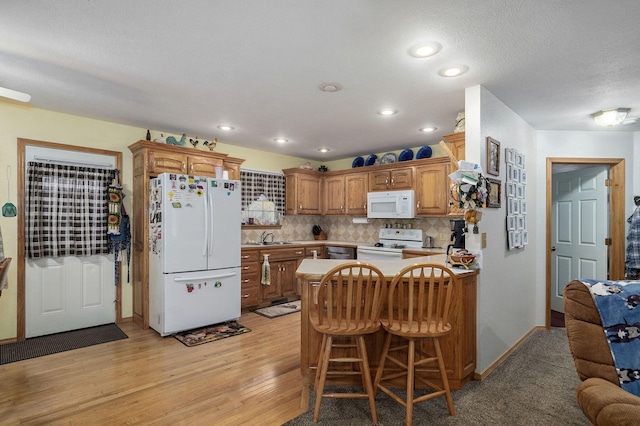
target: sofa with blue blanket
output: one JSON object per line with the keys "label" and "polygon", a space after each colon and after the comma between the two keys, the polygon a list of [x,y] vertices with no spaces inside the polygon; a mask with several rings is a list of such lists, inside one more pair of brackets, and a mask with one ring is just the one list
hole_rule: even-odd
{"label": "sofa with blue blanket", "polygon": [[595,425],[640,425],[640,397],[622,389],[612,355],[612,351],[606,337],[600,315],[588,286],[582,282],[575,280],[566,285],[564,292],[564,303],[566,330],[571,351],[579,378],[583,381],[576,390],[577,401],[586,417]]}

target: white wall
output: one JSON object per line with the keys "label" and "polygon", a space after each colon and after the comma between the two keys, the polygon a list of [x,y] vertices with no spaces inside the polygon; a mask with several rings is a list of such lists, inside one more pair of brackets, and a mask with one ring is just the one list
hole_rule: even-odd
{"label": "white wall", "polygon": [[486,137],[490,136],[500,142],[501,155],[499,176],[486,175],[501,180],[504,194],[506,177],[504,154],[505,148],[513,148],[525,155],[529,184],[527,188],[529,245],[522,249],[508,251],[506,244],[506,207],[503,194],[500,209],[485,208],[479,227],[480,235],[467,234],[467,248],[480,249],[482,232],[487,234],[487,246],[482,250],[483,268],[478,278],[477,301],[477,363],[476,372],[482,373],[494,363],[535,326],[539,325],[536,314],[541,308],[536,300],[536,269],[540,266],[536,261],[537,214],[541,211],[534,204],[537,175],[536,170],[535,147],[536,135],[535,130],[486,89],[480,86],[467,88],[465,96],[466,126],[466,159],[480,165],[486,170]]}

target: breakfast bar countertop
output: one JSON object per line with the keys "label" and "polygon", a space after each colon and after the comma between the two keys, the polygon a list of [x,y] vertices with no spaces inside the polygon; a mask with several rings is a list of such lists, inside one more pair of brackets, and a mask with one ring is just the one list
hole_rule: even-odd
{"label": "breakfast bar countertop", "polygon": [[[379,260],[368,262],[379,268],[385,277],[392,277],[403,268],[409,265],[420,262],[428,262],[440,264],[450,268],[455,275],[470,274],[472,273],[477,274],[479,270],[454,268],[447,264],[446,260],[447,258],[446,254],[436,254],[438,255],[423,256],[397,260]],[[297,269],[296,273],[298,278],[307,279],[319,279],[328,271],[332,268],[341,264],[354,261],[355,260],[335,259],[304,259]]]}

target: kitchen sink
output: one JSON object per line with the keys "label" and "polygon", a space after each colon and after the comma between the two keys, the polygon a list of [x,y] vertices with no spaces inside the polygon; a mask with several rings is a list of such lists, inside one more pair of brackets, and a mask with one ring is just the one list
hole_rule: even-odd
{"label": "kitchen sink", "polygon": [[293,244],[292,242],[278,241],[274,242],[266,242],[262,243],[258,242],[250,242],[243,244],[246,245],[266,246],[277,245],[284,245]]}

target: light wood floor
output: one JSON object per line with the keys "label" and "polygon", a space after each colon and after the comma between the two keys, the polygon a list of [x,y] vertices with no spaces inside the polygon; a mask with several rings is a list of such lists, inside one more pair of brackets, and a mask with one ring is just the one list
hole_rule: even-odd
{"label": "light wood floor", "polygon": [[280,425],[306,411],[308,407],[308,387],[303,385],[300,373],[300,313],[270,319],[248,312],[238,321],[251,329],[249,333],[194,347],[187,347],[172,337],[161,338],[154,330],[143,330],[132,323],[121,324],[121,329],[128,335],[128,339],[0,366],[0,425],[24,424],[31,425],[48,424],[85,425],[93,424],[125,425]]}

